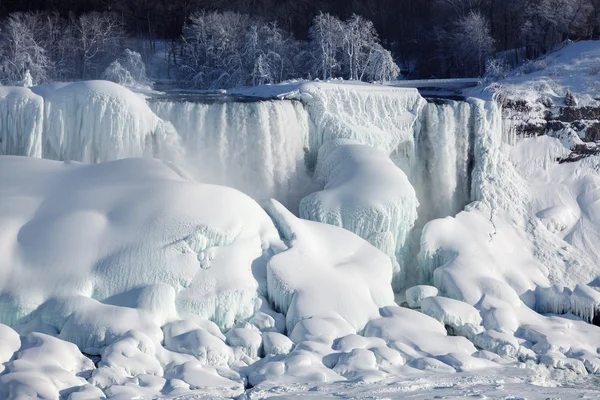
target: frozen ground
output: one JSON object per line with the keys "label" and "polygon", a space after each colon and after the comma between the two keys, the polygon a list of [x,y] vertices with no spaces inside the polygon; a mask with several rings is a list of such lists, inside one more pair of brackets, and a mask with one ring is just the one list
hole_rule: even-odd
{"label": "frozen ground", "polygon": [[146,102],[143,96],[104,81],[25,88],[0,88],[0,266],[0,398],[88,399],[278,397],[357,398],[596,398],[600,356],[600,328],[592,324],[600,306],[597,155],[562,165],[555,161],[569,153],[569,143],[553,137],[518,138],[503,123],[499,105],[479,99],[426,101],[415,89],[334,82],[288,84],[249,89],[236,94],[257,99],[208,103],[180,97]]}

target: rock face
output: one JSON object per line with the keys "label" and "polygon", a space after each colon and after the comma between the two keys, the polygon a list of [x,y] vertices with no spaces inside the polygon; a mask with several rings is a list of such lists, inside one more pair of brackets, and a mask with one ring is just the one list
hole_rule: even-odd
{"label": "rock face", "polygon": [[532,137],[546,135],[559,138],[571,148],[571,154],[558,160],[560,163],[577,161],[583,158],[600,153],[600,148],[595,143],[600,140],[600,106],[578,106],[570,101],[570,105],[555,105],[551,102],[530,104],[527,100],[506,99],[502,102],[505,130],[510,135],[515,135],[521,137]]}

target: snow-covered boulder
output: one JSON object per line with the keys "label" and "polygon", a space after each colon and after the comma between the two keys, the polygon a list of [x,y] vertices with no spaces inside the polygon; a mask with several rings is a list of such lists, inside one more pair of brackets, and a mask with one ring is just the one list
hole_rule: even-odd
{"label": "snow-covered boulder", "polygon": [[0,338],[3,338],[0,341],[0,375],[5,369],[5,363],[7,363],[19,349],[21,346],[21,341],[20,337],[18,333],[8,326],[0,324]]}
{"label": "snow-covered boulder", "polygon": [[164,344],[165,348],[172,351],[191,355],[198,359],[203,365],[220,366],[225,366],[234,361],[234,352],[222,339],[197,326],[183,322],[176,322],[163,327],[165,334]]}
{"label": "snow-covered boulder", "polygon": [[276,332],[265,332],[262,336],[263,351],[265,356],[272,355],[288,354],[293,348],[293,342],[286,336]]}
{"label": "snow-covered boulder", "polygon": [[57,399],[61,396],[67,396],[72,392],[77,391],[79,387],[87,384],[87,380],[95,367],[91,360],[85,357],[74,344],[66,342],[48,335],[36,332],[26,336],[20,349],[13,360],[7,364],[4,374],[0,376],[0,398],[48,398]]}
{"label": "snow-covered boulder", "polygon": [[476,350],[472,343],[463,337],[449,337],[443,326],[436,320],[420,312],[396,306],[382,308],[382,317],[372,321],[365,327],[364,335],[370,337],[378,337],[389,343],[390,347],[398,351],[408,361],[424,357],[435,357],[453,352],[469,354],[473,354]]}
{"label": "snow-covered boulder", "polygon": [[422,300],[428,297],[434,296],[438,296],[438,290],[435,286],[422,285],[418,285],[410,288],[406,290],[406,300],[410,308],[420,308]]}
{"label": "snow-covered boulder", "polygon": [[354,378],[358,375],[364,375],[365,372],[375,373],[375,374],[380,376],[384,375],[377,370],[377,359],[374,353],[365,349],[355,349],[350,352],[342,354],[333,370],[346,378]]}
{"label": "snow-covered boulder", "polygon": [[451,334],[462,336],[472,339],[476,335],[483,331],[482,323],[482,319],[477,309],[467,303],[448,298],[436,296],[432,296],[426,298],[421,301],[421,312],[437,320],[445,326],[449,328]]}
{"label": "snow-covered boulder", "polygon": [[262,345],[262,336],[260,331],[252,325],[249,327],[239,328],[235,327],[226,334],[226,343],[231,347],[240,347],[243,353],[252,359],[258,358],[260,349]]}
{"label": "snow-covered boulder", "polygon": [[[268,216],[255,201],[232,189],[188,182],[157,160],[131,159],[96,165],[89,165],[16,157],[0,157],[0,247],[5,257],[0,258],[0,277],[5,284],[0,290],[0,321],[13,326],[27,322],[49,325],[66,339],[75,341],[84,348],[106,346],[108,327],[123,324],[115,332],[122,334],[133,328],[148,333],[170,318],[194,314],[212,320],[222,327],[232,327],[237,319],[253,316],[259,286],[265,286],[265,266],[271,244],[283,248],[276,230]],[[96,343],[81,343],[77,338],[85,333],[85,337],[98,338]],[[99,328],[98,336],[89,330]]]}

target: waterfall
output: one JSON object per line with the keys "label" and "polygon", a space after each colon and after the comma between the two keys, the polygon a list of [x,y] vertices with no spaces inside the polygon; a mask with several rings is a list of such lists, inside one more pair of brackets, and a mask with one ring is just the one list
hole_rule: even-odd
{"label": "waterfall", "polygon": [[473,161],[473,134],[474,130],[473,107],[469,102],[444,100],[442,101],[430,101],[424,108],[414,135],[415,139],[416,159],[411,176],[417,191],[417,196],[421,205],[419,209],[419,219],[424,223],[432,219],[455,215],[459,212],[472,200],[470,190],[470,172]]}
{"label": "waterfall", "polygon": [[154,101],[148,104],[160,119],[171,122],[179,135],[181,143],[186,153],[184,163],[185,168],[199,181],[233,187],[257,199],[274,198],[290,208],[297,208],[300,199],[310,191],[310,179],[304,160],[305,149],[308,145],[308,115],[302,104],[296,101],[280,100],[282,101],[226,102],[209,103],[195,102]]}

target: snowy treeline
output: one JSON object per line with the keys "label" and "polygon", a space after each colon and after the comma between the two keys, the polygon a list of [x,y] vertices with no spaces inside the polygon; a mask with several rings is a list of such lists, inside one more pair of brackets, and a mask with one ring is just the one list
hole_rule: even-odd
{"label": "snowy treeline", "polygon": [[318,78],[327,79],[340,77],[355,80],[389,80],[397,78],[400,72],[390,52],[382,47],[372,22],[354,14],[345,22],[334,16],[322,13],[315,17],[307,41],[296,40],[274,22],[265,22],[247,15],[233,12],[200,12],[192,15],[183,30],[183,43],[181,51],[180,79],[199,88],[223,88],[279,82],[296,78]]}
{"label": "snowy treeline", "polygon": [[[291,79],[310,78],[338,78],[372,81],[396,79],[400,72],[389,50],[384,49],[372,22],[354,14],[346,22],[328,14],[320,14],[314,19],[308,40],[297,40],[288,32],[280,28],[276,22],[268,22],[245,14],[230,12],[202,12],[192,14],[183,28],[182,38],[171,45],[173,57],[169,59],[170,69],[177,71],[177,77],[184,85],[202,88],[228,88],[279,82]],[[122,21],[116,14],[92,12],[77,17],[63,18],[56,13],[31,12],[10,14],[0,25],[0,83],[8,83],[31,79],[33,84],[51,81],[105,78],[130,87],[148,84],[144,62],[139,53],[123,48],[126,42],[136,44],[127,37]]]}
{"label": "snowy treeline", "polygon": [[87,2],[29,0],[26,9],[40,11],[24,14],[10,13],[24,8],[15,2],[0,2],[1,68],[0,82],[22,79],[22,74],[29,68],[34,81],[99,78],[110,63],[121,56],[125,47],[136,49],[147,62],[160,46],[168,46],[169,78],[176,77],[201,88],[270,82],[291,78],[340,77],[379,81],[397,74],[392,58],[401,66],[403,75],[418,78],[470,77],[488,74],[500,76],[509,69],[540,56],[565,40],[600,38],[600,0],[380,0],[358,1],[324,0],[283,1],[275,0],[207,0],[197,1],[181,0],[134,2],[130,0]]}
{"label": "snowy treeline", "polygon": [[21,81],[26,75],[31,77],[33,83],[41,83],[56,80],[71,80],[97,78],[111,61],[121,52],[125,33],[121,20],[115,14],[95,12],[64,18],[55,13],[30,12],[28,13],[13,13],[0,23],[0,82],[4,83]]}

